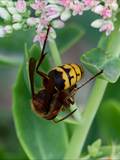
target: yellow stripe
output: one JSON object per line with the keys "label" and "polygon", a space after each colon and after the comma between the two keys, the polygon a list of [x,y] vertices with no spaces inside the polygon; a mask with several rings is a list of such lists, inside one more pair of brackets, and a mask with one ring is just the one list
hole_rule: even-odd
{"label": "yellow stripe", "polygon": [[81,70],[81,66],[76,64],[71,64],[71,66],[73,66],[77,74],[77,82],[81,80],[82,76],[82,72],[84,71]]}
{"label": "yellow stripe", "polygon": [[62,66],[66,69],[70,69],[69,75],[71,78],[70,80],[71,82],[70,81],[71,85],[72,86],[76,84],[76,75],[75,71],[72,67],[71,65],[67,64],[66,64]]}
{"label": "yellow stripe", "polygon": [[64,89],[68,89],[70,86],[69,80],[67,75],[65,71],[61,68],[59,67],[55,67],[54,70],[55,70],[62,73],[62,78],[64,81],[64,85],[65,85]]}

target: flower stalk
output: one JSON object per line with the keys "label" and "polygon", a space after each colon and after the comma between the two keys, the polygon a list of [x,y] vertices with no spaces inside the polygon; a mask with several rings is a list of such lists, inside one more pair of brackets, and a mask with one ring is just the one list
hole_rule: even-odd
{"label": "flower stalk", "polygon": [[93,88],[90,96],[85,110],[81,120],[81,124],[76,127],[73,134],[68,148],[64,158],[66,160],[71,158],[77,159],[80,155],[84,145],[87,135],[94,118],[99,107],[100,103],[102,99],[107,85],[107,81],[99,79],[97,79]]}
{"label": "flower stalk", "polygon": [[55,65],[57,65],[57,66],[62,64],[62,63],[59,51],[58,50],[56,43],[53,39],[52,41],[49,42],[49,46],[53,60],[54,60]]}
{"label": "flower stalk", "polygon": [[[87,137],[88,133],[93,121],[98,109],[99,109],[100,104],[106,89],[108,82],[104,80],[100,79],[96,79],[95,84],[90,95],[89,99],[85,108],[85,110],[81,119],[81,124],[75,128],[74,132],[64,158],[66,160],[70,158],[72,158],[77,159],[80,155],[81,153]],[[120,37],[120,33],[118,27],[119,29],[119,22],[116,23],[116,28],[112,34],[110,36],[107,41],[106,53],[110,55],[108,56],[119,57],[120,55]]]}

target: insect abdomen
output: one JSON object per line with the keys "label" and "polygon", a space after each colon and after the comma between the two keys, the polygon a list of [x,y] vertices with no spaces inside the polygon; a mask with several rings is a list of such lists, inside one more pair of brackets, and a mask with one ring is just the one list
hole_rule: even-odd
{"label": "insect abdomen", "polygon": [[81,66],[76,64],[67,64],[60,66],[56,67],[52,70],[49,72],[48,76],[52,78],[54,81],[55,87],[60,90],[64,90],[69,88],[73,86],[81,79],[83,74],[83,70]]}

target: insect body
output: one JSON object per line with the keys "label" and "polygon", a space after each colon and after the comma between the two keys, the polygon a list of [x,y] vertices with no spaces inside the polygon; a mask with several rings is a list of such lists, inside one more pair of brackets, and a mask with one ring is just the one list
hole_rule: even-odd
{"label": "insect body", "polygon": [[[62,82],[62,84],[64,84],[63,82],[65,81],[69,79],[67,75],[65,80],[63,81],[63,77],[61,76],[57,76],[58,78],[59,79],[55,79],[54,75],[52,73],[57,70],[55,69],[51,70],[47,76],[45,73],[38,71],[35,72],[37,72],[42,76],[43,80],[44,88],[42,89],[37,93],[35,93],[34,88],[34,75],[36,68],[36,60],[33,58],[31,58],[29,62],[29,71],[30,81],[32,93],[32,107],[35,112],[42,117],[48,120],[50,120],[54,119],[63,108],[67,108],[70,107],[70,104],[74,104],[73,96],[70,96],[71,91],[73,91],[76,85],[68,86],[70,87],[66,89],[59,87],[60,89],[57,88],[60,84]],[[72,114],[77,110],[75,108],[75,110],[71,112],[66,116],[58,121],[57,122],[58,122],[66,118]],[[56,75],[58,74],[62,75],[64,73],[61,71],[62,72],[58,71]],[[59,81],[60,83],[56,83]],[[56,122],[55,120],[53,121]],[[68,97],[69,96],[71,97]]]}
{"label": "insect body", "polygon": [[54,84],[57,89],[60,90],[65,90],[70,88],[75,85],[76,85],[77,82],[80,81],[81,77],[82,79],[83,74],[83,70],[81,66],[76,64],[67,64],[60,66],[56,67],[49,72],[48,75],[50,78],[54,80]]}
{"label": "insect body", "polygon": [[[44,59],[46,54],[44,52],[48,35],[50,29],[50,25],[49,24],[47,31],[46,37],[44,42],[43,47],[40,58],[37,63],[37,61],[33,58],[30,58],[29,63],[29,73],[30,81],[32,96],[32,106],[34,111],[39,115],[44,118],[48,120],[53,120],[54,122],[59,122],[65,119],[71,115],[76,111],[76,109],[74,110],[64,117],[57,121],[55,119],[55,118],[62,109],[64,109],[69,108],[71,104],[74,104],[74,96],[77,90],[79,89],[97,76],[103,72],[104,71],[101,71],[84,83],[79,87],[76,86],[76,83],[81,80],[81,79],[83,76],[83,70],[81,66],[76,64],[65,64],[61,66],[58,66],[54,68],[47,74],[39,70],[39,66],[40,66]],[[42,77],[43,81],[43,89],[39,90],[36,94],[34,87],[34,79],[35,73],[39,74]]]}

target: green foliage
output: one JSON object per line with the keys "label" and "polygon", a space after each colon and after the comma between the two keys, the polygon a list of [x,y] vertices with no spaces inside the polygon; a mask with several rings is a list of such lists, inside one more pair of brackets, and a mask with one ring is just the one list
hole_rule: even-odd
{"label": "green foliage", "polygon": [[17,31],[12,34],[11,34],[8,36],[4,38],[0,39],[0,46],[1,50],[5,50],[10,52],[9,53],[24,52],[24,44],[27,43],[29,47],[30,46],[32,45],[32,41],[34,33],[34,30],[30,29],[32,30],[21,31]]}
{"label": "green foliage", "polygon": [[102,138],[105,144],[106,143],[115,143],[119,142],[120,136],[120,125],[119,121],[120,117],[120,102],[113,100],[108,100],[104,102],[101,106],[99,111],[97,115],[97,123],[99,131],[99,133]]}
{"label": "green foliage", "polygon": [[5,160],[15,159],[19,160],[23,159],[21,160],[27,160],[28,159],[24,154],[24,156],[18,153],[11,153],[2,149],[0,149],[0,159]]}
{"label": "green foliage", "polygon": [[105,93],[104,97],[103,102],[107,100],[112,99],[116,101],[120,101],[120,77],[119,80],[114,84],[109,84]]}
{"label": "green foliage", "polygon": [[20,64],[22,64],[22,58],[19,56],[10,56],[6,55],[8,56],[4,55],[0,55],[0,65],[11,66],[16,66]]}
{"label": "green foliage", "polygon": [[18,160],[20,159],[27,160],[27,157],[23,151],[20,145],[19,144],[15,131],[12,117],[11,112],[7,110],[7,109],[4,105],[3,109],[0,105],[0,158],[1,160],[18,159]]}
{"label": "green foliage", "polygon": [[71,23],[65,27],[64,28],[64,29],[58,31],[58,34],[56,42],[57,44],[58,49],[60,53],[64,53],[65,51],[69,49],[77,42],[82,38],[85,33],[84,29],[79,25],[75,23]]}
{"label": "green foliage", "polygon": [[[108,81],[101,80],[98,79],[95,83],[95,85],[92,90],[84,112],[81,116],[80,123],[79,123],[68,118],[69,125],[62,122],[56,125],[49,121],[43,119],[37,116],[33,111],[31,107],[31,89],[29,84],[28,65],[30,57],[34,57],[37,61],[40,55],[40,49],[37,45],[33,45],[29,51],[28,49],[32,44],[33,33],[34,34],[33,29],[26,32],[17,32],[10,36],[0,40],[0,46],[2,51],[5,48],[14,54],[17,52],[23,53],[23,47],[26,42],[25,51],[24,61],[23,65],[21,65],[14,89],[13,102],[13,113],[17,135],[23,148],[25,151],[29,159],[64,159],[68,159],[72,157],[77,160],[82,150],[85,143],[86,137],[99,106],[101,101],[107,85],[107,81],[111,82],[113,83],[117,81],[120,75],[120,63],[119,52],[120,48],[119,41],[120,33],[115,31],[110,37],[103,36],[100,41],[97,48],[90,50],[84,54],[81,59],[83,63],[89,71],[94,74],[103,69],[105,74],[101,77]],[[120,96],[119,91],[120,87],[119,82],[113,85],[111,84],[108,85],[107,91],[100,109],[97,115],[96,122],[99,133],[95,131],[96,137],[100,137],[105,144],[115,141],[119,143],[120,135],[120,128],[119,124],[120,112],[120,104],[119,100]],[[63,29],[58,31],[57,42],[57,46],[54,44],[56,43],[52,42],[50,48],[50,52],[48,49],[44,63],[39,68],[47,73],[50,70],[52,65],[50,63],[48,59],[52,57],[57,65],[61,63],[60,55],[57,49],[58,45],[58,48],[61,54],[69,49],[78,41],[81,39],[84,34],[84,29],[80,26],[81,22],[80,20],[78,23],[70,23]],[[101,154],[101,150],[105,155],[111,155],[112,149],[108,149],[109,146],[105,147],[101,147],[101,139],[88,146],[88,155],[87,157],[89,160],[94,158]],[[20,56],[9,55],[0,56],[0,64],[3,65],[15,66],[21,64]],[[1,149],[0,150],[0,156],[3,160],[8,157],[17,159],[20,155],[11,155],[7,152]],[[41,87],[41,78],[35,74],[35,88],[37,92]],[[78,125],[72,126],[73,123]],[[90,31],[89,35],[92,35]],[[110,100],[112,98],[115,100]]]}
{"label": "green foliage", "polygon": [[[16,85],[14,91],[14,105],[13,109],[14,113],[14,117],[16,126],[17,133],[20,141],[24,149],[29,157],[30,158],[39,159],[37,158],[44,159],[49,158],[53,159],[55,157],[59,158],[58,159],[62,157],[65,149],[66,149],[68,142],[68,138],[65,127],[63,124],[56,125],[51,123],[36,116],[31,109],[31,97],[24,78],[24,73],[23,75],[24,68],[22,67],[19,73]],[[38,48],[34,46],[31,51],[38,51]]]}
{"label": "green foliage", "polygon": [[120,58],[116,57],[110,57],[109,54],[107,54],[105,50],[98,48],[94,48],[96,49],[93,49],[89,51],[82,55],[81,59],[82,63],[86,66],[87,69],[88,67],[88,70],[95,74],[96,73],[100,71],[100,70],[104,70],[103,71],[102,77],[106,80],[112,83],[115,83],[118,79],[120,75]]}
{"label": "green foliage", "polygon": [[119,159],[120,155],[120,146],[115,144],[114,144],[107,146],[102,146],[101,143],[101,139],[97,140],[90,145],[88,147],[88,154],[82,157],[82,160],[94,160],[109,159],[114,159],[112,160],[116,159],[115,160]]}
{"label": "green foliage", "polygon": [[[32,112],[31,105],[31,98],[30,93],[31,91],[29,85],[28,66],[29,58],[33,56],[37,60],[40,55],[40,50],[38,46],[37,45],[33,45],[30,50],[28,50],[26,45],[25,50],[25,59],[24,64],[21,68],[19,72],[18,76],[14,90],[14,94],[13,101],[14,99],[13,109],[15,124],[17,132],[18,137],[25,151],[30,159],[40,158],[38,159],[45,159],[47,158],[52,159],[56,158],[58,159],[62,158],[66,149],[68,145],[68,135],[65,124],[61,123],[57,125],[54,124],[48,121],[36,116],[36,114]],[[68,28],[70,29],[72,33],[72,38],[70,35],[68,38],[68,32],[65,32],[67,31],[63,29],[63,34],[62,32],[59,34],[66,35],[67,39],[65,43],[63,43],[60,45],[61,49],[61,52],[65,51],[71,47],[75,42],[77,40],[81,38],[83,34],[83,29],[82,31],[78,30],[78,27],[72,25],[72,26]],[[49,52],[46,56],[44,63],[41,65],[40,69],[44,70],[46,72],[48,71],[50,67],[48,59],[50,55],[49,56]],[[35,79],[36,90],[41,87],[40,86],[40,77],[36,76]],[[78,36],[76,39],[76,35]],[[61,39],[62,41],[63,42],[63,39]]]}
{"label": "green foliage", "polygon": [[97,139],[99,140],[96,140],[93,144],[88,146],[88,151],[90,156],[92,157],[96,157],[101,154],[99,151],[101,146],[101,142],[102,144],[101,139]]}
{"label": "green foliage", "polygon": [[104,79],[105,79],[110,82],[115,83],[118,79],[120,76],[120,44],[119,46],[120,38],[119,25],[119,21],[117,21],[115,27],[116,28],[109,37],[106,37],[104,34],[101,38],[98,44],[98,47],[89,51],[82,55],[81,60],[86,67],[87,67],[89,71],[93,73],[97,73],[99,69],[100,70],[103,69],[104,73],[103,75]]}

